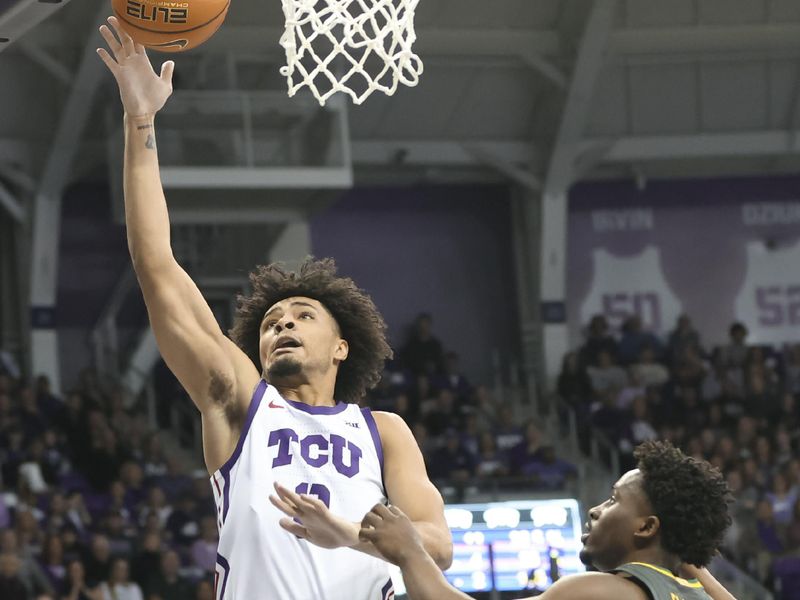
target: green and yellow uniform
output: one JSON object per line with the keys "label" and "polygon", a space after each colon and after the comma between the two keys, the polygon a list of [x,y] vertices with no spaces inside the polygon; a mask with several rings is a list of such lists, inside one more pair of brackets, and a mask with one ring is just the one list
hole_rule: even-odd
{"label": "green and yellow uniform", "polygon": [[668,570],[651,564],[635,562],[626,564],[611,572],[626,575],[648,592],[652,600],[710,600],[710,596],[705,591],[701,583],[695,579],[688,580],[675,576]]}

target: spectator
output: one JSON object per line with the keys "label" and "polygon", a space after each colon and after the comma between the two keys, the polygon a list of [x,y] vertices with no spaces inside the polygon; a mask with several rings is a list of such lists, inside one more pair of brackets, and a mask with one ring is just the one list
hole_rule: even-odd
{"label": "spectator", "polygon": [[192,564],[207,573],[212,573],[215,571],[218,536],[216,520],[211,516],[205,516],[201,521],[201,535],[192,545],[191,550]]}
{"label": "spectator", "polygon": [[499,415],[499,420],[494,432],[497,448],[502,452],[507,452],[512,448],[518,445],[525,439],[524,434],[521,428],[516,422],[513,410],[507,403],[500,408]]}
{"label": "spectator", "polygon": [[555,450],[552,446],[543,446],[538,453],[539,459],[528,464],[525,470],[527,475],[531,476],[537,483],[538,488],[548,490],[563,490],[570,479],[573,478],[576,472],[574,465],[557,457]]}
{"label": "spectator", "polygon": [[88,554],[83,562],[85,569],[85,577],[87,584],[91,587],[95,587],[108,579],[111,571],[112,563],[110,545],[108,538],[102,534],[94,534],[92,538]]}
{"label": "spectator", "polygon": [[530,476],[534,470],[535,464],[541,461],[540,451],[543,445],[543,436],[540,428],[535,420],[530,419],[525,423],[524,432],[524,439],[509,451],[510,467],[513,474],[524,476]]}
{"label": "spectator", "polygon": [[645,387],[665,385],[669,378],[669,372],[664,365],[655,362],[655,351],[651,346],[647,345],[642,348],[639,356],[639,360],[631,368],[632,374]]}
{"label": "spectator", "polygon": [[40,563],[43,570],[49,579],[51,588],[55,590],[61,589],[66,576],[66,568],[64,562],[63,546],[60,537],[57,535],[52,534],[47,536],[42,550]]}
{"label": "spectator", "polygon": [[108,579],[101,584],[99,589],[102,600],[145,600],[141,589],[136,583],[129,580],[129,564],[126,558],[117,557],[112,561],[110,572]]}
{"label": "spectator", "polygon": [[741,322],[734,322],[729,329],[729,343],[719,348],[720,362],[723,367],[727,369],[732,369],[741,370],[744,366],[748,356],[748,350],[745,341],[748,335],[748,330]]}
{"label": "spectator", "polygon": [[498,407],[488,387],[484,385],[478,385],[474,391],[474,409],[479,421],[484,429],[490,430],[496,426],[498,417]]}
{"label": "spectator", "polygon": [[593,389],[596,393],[602,393],[607,391],[612,388],[618,391],[626,386],[628,382],[625,370],[615,364],[613,356],[609,353],[605,351],[598,352],[597,362],[597,366],[590,366],[587,370]]}
{"label": "spectator", "polygon": [[586,372],[580,365],[578,354],[574,352],[569,352],[563,358],[561,371],[558,378],[557,387],[559,394],[568,404],[574,408],[580,407],[586,404],[591,396],[592,388],[591,382]]}
{"label": "spectator", "polygon": [[28,591],[19,574],[20,566],[20,561],[16,555],[9,553],[2,553],[0,556],[0,597],[4,600],[28,600],[29,596]]}
{"label": "spectator", "polygon": [[0,554],[9,555],[15,557],[17,561],[13,561],[13,571],[21,580],[28,594],[33,595],[52,591],[47,577],[35,559],[30,549],[20,544],[16,531],[9,529],[0,532]]}
{"label": "spectator", "polygon": [[181,494],[180,498],[175,508],[169,515],[166,522],[166,529],[173,543],[182,546],[189,546],[197,538],[200,533],[200,529],[195,500],[189,491]]}
{"label": "spectator", "polygon": [[579,352],[579,361],[582,367],[598,366],[600,353],[605,353],[616,359],[618,352],[617,342],[608,334],[608,323],[603,315],[594,315],[588,326],[586,340]]}
{"label": "spectator", "polygon": [[661,344],[657,337],[651,332],[643,330],[641,318],[637,315],[632,315],[623,323],[621,328],[622,332],[618,346],[619,364],[627,365],[632,364],[641,354],[642,350],[646,347],[652,348],[655,356],[660,358],[661,354]]}
{"label": "spectator", "polygon": [[148,597],[155,595],[161,598],[172,600],[191,600],[193,593],[192,587],[190,583],[180,575],[180,558],[177,552],[171,550],[164,553],[161,562],[159,573],[151,583],[147,591]]}
{"label": "spectator", "polygon": [[507,475],[508,473],[507,461],[504,455],[498,451],[493,434],[489,431],[485,431],[480,434],[479,443],[479,450],[476,468],[476,474],[481,477],[495,477]]}
{"label": "spectator", "polygon": [[131,570],[133,579],[138,583],[143,590],[149,590],[152,581],[160,569],[161,561],[161,549],[162,543],[161,536],[157,533],[151,532],[143,536],[140,551],[134,557]]}
{"label": "spectator", "polygon": [[475,457],[465,450],[461,444],[458,432],[451,430],[445,434],[445,445],[433,454],[430,469],[432,479],[445,479],[460,482],[466,482],[475,473]]}
{"label": "spectator", "polygon": [[448,352],[444,358],[444,368],[442,374],[433,377],[434,384],[433,387],[439,390],[446,389],[450,390],[459,402],[465,402],[468,398],[471,388],[469,382],[460,369],[459,364],[459,357],[457,353],[453,352]]}
{"label": "spectator", "polygon": [[432,317],[426,313],[420,313],[415,320],[408,340],[400,352],[404,366],[415,375],[432,375],[443,372],[443,351],[441,342],[432,334]]}
{"label": "spectator", "polygon": [[158,518],[159,528],[163,529],[166,525],[168,519],[173,509],[166,501],[166,497],[162,489],[158,486],[154,486],[149,489],[146,505],[142,508],[140,515],[140,523],[144,524],[149,515],[154,515]]}
{"label": "spectator", "polygon": [[67,566],[66,575],[62,591],[61,600],[104,600],[100,590],[91,588],[86,584],[84,566],[80,560],[74,559],[69,562]]}
{"label": "spectator", "polygon": [[433,402],[429,403],[428,407],[423,406],[424,421],[430,435],[437,437],[443,434],[447,429],[460,422],[462,415],[460,411],[456,409],[455,399],[451,390],[447,389],[441,389]]}
{"label": "spectator", "polygon": [[690,350],[699,355],[702,349],[699,334],[692,324],[690,317],[685,314],[681,314],[677,319],[675,328],[670,334],[668,343],[669,359],[675,365],[685,353]]}
{"label": "spectator", "polygon": [[765,494],[765,499],[769,502],[773,519],[776,525],[788,525],[792,521],[794,506],[798,499],[798,494],[797,490],[791,491],[787,484],[786,477],[781,473],[776,473],[773,479],[772,490]]}

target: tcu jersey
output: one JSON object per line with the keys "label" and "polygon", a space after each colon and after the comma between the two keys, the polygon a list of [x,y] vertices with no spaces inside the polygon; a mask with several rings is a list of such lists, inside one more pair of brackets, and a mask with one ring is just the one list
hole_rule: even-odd
{"label": "tcu jersey", "polygon": [[268,500],[276,482],[299,493],[317,496],[337,515],[357,523],[377,503],[385,503],[386,498],[382,477],[383,456],[380,438],[374,419],[368,409],[361,410],[357,405],[340,403],[331,407],[315,407],[283,398],[276,389],[262,380],[254,392],[236,449],[231,457],[211,478],[218,514],[219,539],[215,584],[217,600],[387,600],[394,595],[387,562],[349,548],[323,549],[298,538],[280,527],[279,520],[285,516]]}

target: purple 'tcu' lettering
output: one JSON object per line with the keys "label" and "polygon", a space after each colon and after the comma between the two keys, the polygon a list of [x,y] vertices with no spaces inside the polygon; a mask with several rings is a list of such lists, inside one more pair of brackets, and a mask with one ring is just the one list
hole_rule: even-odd
{"label": "purple 'tcu' lettering", "polygon": [[[331,443],[333,447],[332,460],[335,467],[338,472],[346,477],[351,478],[359,472],[362,453],[361,449],[356,445],[335,434],[331,434]],[[350,465],[345,465],[343,456],[345,447],[349,450],[350,458]]]}
{"label": "purple 'tcu' lettering", "polygon": [[278,449],[277,455],[273,460],[272,466],[273,468],[290,464],[292,461],[292,455],[290,451],[290,444],[292,441],[297,442],[299,438],[296,432],[288,428],[284,428],[270,432],[268,443],[269,447],[277,445]]}

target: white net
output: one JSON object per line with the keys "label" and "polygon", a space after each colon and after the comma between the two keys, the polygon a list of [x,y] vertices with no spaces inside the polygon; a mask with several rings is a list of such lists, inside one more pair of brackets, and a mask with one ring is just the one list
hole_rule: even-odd
{"label": "white net", "polygon": [[336,92],[348,93],[355,104],[360,104],[377,89],[390,96],[396,92],[399,83],[409,86],[416,86],[423,71],[422,61],[411,49],[415,41],[414,16],[419,0],[281,0],[287,25],[280,42],[286,51],[287,65],[281,69],[281,74],[287,77],[289,96],[293,96],[306,85],[322,105]]}

